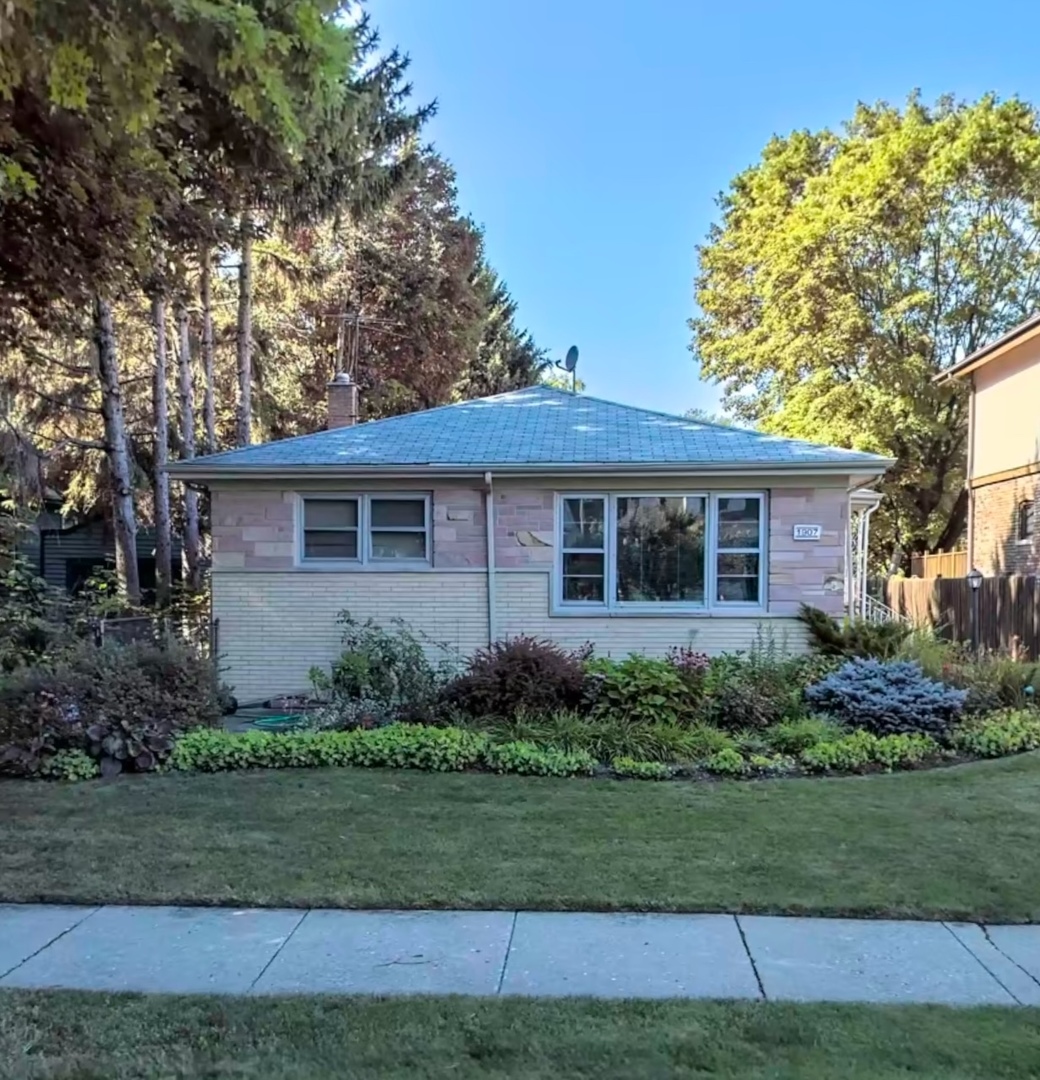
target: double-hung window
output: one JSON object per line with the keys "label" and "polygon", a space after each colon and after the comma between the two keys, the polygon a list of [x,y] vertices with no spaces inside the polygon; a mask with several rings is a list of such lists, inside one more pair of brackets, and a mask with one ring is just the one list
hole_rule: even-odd
{"label": "double-hung window", "polygon": [[427,495],[379,494],[358,495],[302,495],[299,500],[299,561],[301,565],[314,566],[339,564],[361,566],[430,565],[430,507]]}
{"label": "double-hung window", "polygon": [[1031,542],[1034,536],[1035,528],[1035,513],[1036,507],[1034,501],[1022,501],[1017,508],[1017,520],[1016,539],[1021,543]]}
{"label": "double-hung window", "polygon": [[558,553],[554,607],[562,613],[605,611],[636,614],[675,611],[765,607],[765,565],[766,535],[765,496],[760,493],[688,493],[656,494],[629,493],[561,494],[557,499]]}

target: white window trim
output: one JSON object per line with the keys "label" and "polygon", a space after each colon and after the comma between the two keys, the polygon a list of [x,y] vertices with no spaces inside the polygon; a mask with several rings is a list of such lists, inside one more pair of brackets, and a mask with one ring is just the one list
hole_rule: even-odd
{"label": "white window trim", "polygon": [[[1035,501],[1029,500],[1021,500],[1016,506],[1016,517],[1015,526],[1016,544],[1027,546],[1032,546],[1034,542],[1037,528],[1037,506]],[[1021,516],[1023,509],[1028,505],[1032,505],[1032,518],[1031,516],[1032,527],[1030,535],[1025,537],[1021,537]]]}
{"label": "white window trim", "polygon": [[[297,492],[295,496],[294,563],[297,568],[308,570],[337,570],[389,572],[423,570],[432,568],[433,529],[431,523],[431,497],[429,492],[362,492],[348,491],[324,492]],[[358,500],[358,557],[353,559],[333,559],[305,558],[304,553],[304,507],[306,500]],[[376,531],[399,532],[423,532],[426,538],[426,559],[412,559],[375,558],[372,554],[371,502],[373,500],[424,501],[424,526],[379,527]]]}
{"label": "white window trim", "polygon": [[[550,614],[554,616],[579,617],[638,617],[705,616],[725,614],[742,615],[765,614],[768,610],[769,512],[768,493],[763,491],[656,491],[638,490],[618,491],[561,491],[555,494],[554,517],[555,541]],[[617,499],[627,497],[644,498],[682,498],[695,497],[705,499],[706,528],[705,603],[616,601],[617,585],[616,542]],[[605,561],[605,603],[565,601],[563,597],[563,502],[567,499],[604,499],[606,504],[604,549]],[[758,549],[718,548],[718,501],[727,498],[757,498],[760,503],[760,543]],[[757,554],[759,558],[759,602],[716,600],[718,556],[724,554]]]}

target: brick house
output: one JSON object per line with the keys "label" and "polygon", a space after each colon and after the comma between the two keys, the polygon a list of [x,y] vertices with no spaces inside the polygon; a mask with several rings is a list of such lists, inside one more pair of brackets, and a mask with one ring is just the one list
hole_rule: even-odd
{"label": "brick house", "polygon": [[1034,316],[941,374],[937,380],[964,379],[970,390],[967,480],[969,496],[968,513],[968,564],[988,575],[1040,573],[1040,315]]}
{"label": "brick house", "polygon": [[212,597],[227,674],[242,702],[306,688],[308,668],[326,663],[338,653],[337,612],[384,621],[399,615],[414,629],[465,652],[519,633],[549,638],[571,647],[591,641],[600,653],[662,652],[689,643],[709,653],[747,648],[765,628],[782,647],[801,648],[805,637],[795,617],[803,600],[839,614],[848,600],[845,577],[853,545],[851,516],[860,508],[860,542],[873,498],[862,490],[891,464],[885,458],[670,416],[540,386],[398,417],[356,425],[358,388],[342,375],[330,384],[329,430],[174,464],[170,475],[210,488],[213,549]]}

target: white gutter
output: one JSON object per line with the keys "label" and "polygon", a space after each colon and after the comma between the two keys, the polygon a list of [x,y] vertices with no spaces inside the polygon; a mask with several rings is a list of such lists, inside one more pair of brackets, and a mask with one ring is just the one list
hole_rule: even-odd
{"label": "white gutter", "polygon": [[[658,464],[626,463],[497,464],[491,467],[497,474],[524,477],[571,475],[619,475],[639,477],[724,475],[729,476],[781,476],[806,474],[835,476],[864,475],[870,477],[862,483],[868,484],[895,462],[893,458],[837,463],[695,462]],[[207,466],[203,458],[189,462],[172,463],[167,470],[172,478],[199,482],[240,479],[250,480],[285,479],[329,476],[342,479],[385,478],[414,480],[427,475],[442,478],[476,478],[484,476],[489,468],[484,465],[439,465],[435,463],[414,466],[349,464],[319,464],[288,466]]]}
{"label": "white gutter", "polygon": [[497,639],[495,622],[496,606],[496,580],[494,518],[494,496],[492,472],[488,470],[484,474],[485,494],[484,492],[486,525],[487,596],[488,618],[488,645],[493,645]]}
{"label": "white gutter", "polygon": [[971,375],[969,386],[969,407],[967,439],[968,440],[965,485],[967,489],[967,562],[969,571],[975,567],[975,509],[976,493],[972,482],[975,463],[976,399],[975,375]]}

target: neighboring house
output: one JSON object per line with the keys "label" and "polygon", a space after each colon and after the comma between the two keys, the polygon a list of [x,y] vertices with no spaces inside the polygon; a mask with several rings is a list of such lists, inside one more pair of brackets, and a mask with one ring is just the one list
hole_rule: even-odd
{"label": "neighboring house", "polygon": [[229,679],[242,702],[306,688],[308,668],[325,664],[339,651],[336,615],[341,609],[385,623],[393,617],[466,653],[497,639],[524,634],[552,639],[570,648],[590,641],[600,653],[663,653],[673,645],[691,645],[710,653],[749,648],[763,630],[781,647],[803,648],[804,630],[795,617],[803,601],[840,614],[844,608],[853,494],[885,471],[889,459],[679,418],[541,386],[356,426],[357,388],[341,375],[330,386],[330,430],[174,464],[171,475],[208,486],[211,492],[213,611]]}
{"label": "neighboring house", "polygon": [[969,384],[971,396],[969,415],[967,480],[969,496],[968,523],[968,565],[988,574],[1040,574],[1040,314],[1026,321],[941,374],[936,380],[962,379]]}
{"label": "neighboring house", "polygon": [[[21,546],[24,553],[33,563],[39,576],[55,587],[75,594],[96,571],[115,568],[115,545],[111,527],[103,519],[95,517],[71,524],[61,516],[53,503],[39,514],[32,531]],[[156,582],[155,531],[151,527],[139,526],[137,533],[138,570],[142,589],[146,600],[154,591]],[[173,580],[179,580],[181,551],[179,541],[173,540]]]}

